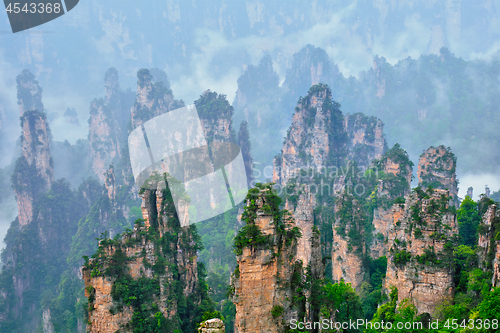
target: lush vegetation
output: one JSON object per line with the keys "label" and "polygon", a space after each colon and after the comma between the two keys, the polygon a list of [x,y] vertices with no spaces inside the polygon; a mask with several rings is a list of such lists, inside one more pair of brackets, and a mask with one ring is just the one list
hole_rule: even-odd
{"label": "lush vegetation", "polygon": [[461,243],[468,246],[473,247],[477,242],[478,235],[477,230],[481,221],[481,217],[478,210],[477,203],[472,200],[469,196],[466,196],[464,200],[461,203],[460,207],[457,211],[457,219],[459,226],[459,232],[461,239]]}
{"label": "lush vegetation", "polygon": [[[104,276],[113,280],[111,295],[114,302],[113,313],[121,312],[127,305],[133,308],[133,316],[128,325],[132,332],[171,332],[173,328],[185,332],[194,331],[205,313],[215,311],[215,305],[208,295],[208,286],[206,282],[206,273],[203,263],[198,263],[198,278],[195,289],[190,293],[186,295],[184,291],[187,286],[187,280],[185,262],[192,263],[191,258],[196,257],[196,252],[202,248],[201,240],[194,225],[185,228],[181,227],[177,215],[169,187],[163,190],[161,209],[156,219],[151,216],[149,228],[144,227],[142,218],[136,221],[134,231],[127,229],[122,235],[118,235],[111,239],[104,235],[99,240],[99,249],[89,258],[85,258],[84,269],[89,273],[91,277]],[[152,277],[142,276],[138,278],[133,278],[127,268],[127,263],[139,260],[145,268],[152,270]],[[162,287],[167,298],[166,306],[169,310],[174,311],[173,315],[167,318],[163,315],[159,308],[158,302]],[[147,255],[146,250],[142,247],[144,243],[154,245],[154,259]],[[128,257],[125,253],[127,248],[144,249],[136,256]],[[145,190],[143,195],[149,195],[149,200],[156,201],[156,191]],[[89,302],[89,311],[93,311],[92,295]],[[174,256],[182,256],[185,260],[176,260]]]}
{"label": "lush vegetation", "polygon": [[[84,314],[83,298],[78,296],[83,296],[83,282],[71,273],[72,268],[65,258],[71,247],[72,237],[76,232],[77,221],[87,214],[89,210],[89,205],[95,202],[100,193],[91,181],[83,184],[75,191],[71,190],[68,183],[64,181],[56,181],[48,192],[38,196],[34,202],[34,220],[27,226],[21,227],[17,220],[12,223],[5,239],[6,248],[2,253],[2,260],[4,266],[0,275],[2,292],[8,295],[9,303],[1,302],[0,311],[9,315],[0,325],[1,331],[28,331],[37,324],[36,318],[41,318],[41,308],[51,307],[54,326],[61,332],[75,332],[78,318],[83,318]],[[13,276],[21,278],[26,287],[22,292],[21,296],[24,301],[17,297]],[[17,307],[19,312],[5,311],[11,307]]]}
{"label": "lush vegetation", "polygon": [[[245,247],[256,248],[264,248],[276,245],[278,253],[284,246],[288,247],[292,245],[293,241],[301,237],[301,233],[300,228],[294,226],[291,214],[286,210],[282,210],[280,206],[282,199],[277,195],[276,191],[273,187],[273,183],[264,184],[258,183],[255,188],[250,189],[245,200],[246,204],[241,218],[246,223],[239,231],[234,241],[234,246],[236,255],[241,255]],[[272,215],[277,238],[276,240],[268,235],[263,235],[259,227],[254,223],[259,209],[263,210],[267,214]]]}

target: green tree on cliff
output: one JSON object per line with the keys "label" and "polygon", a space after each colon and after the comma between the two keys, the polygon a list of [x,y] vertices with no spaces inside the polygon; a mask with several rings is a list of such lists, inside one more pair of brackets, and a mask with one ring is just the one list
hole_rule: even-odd
{"label": "green tree on cliff", "polygon": [[462,202],[457,212],[457,217],[459,228],[459,234],[461,238],[461,244],[473,247],[477,242],[477,229],[481,220],[481,216],[479,215],[477,203],[468,196],[467,195]]}

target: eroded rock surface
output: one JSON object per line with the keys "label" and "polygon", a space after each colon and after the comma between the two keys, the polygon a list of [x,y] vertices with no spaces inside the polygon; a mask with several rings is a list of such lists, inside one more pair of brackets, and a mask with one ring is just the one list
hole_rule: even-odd
{"label": "eroded rock surface", "polygon": [[436,307],[447,297],[451,297],[454,289],[452,270],[453,251],[458,233],[458,227],[455,214],[449,207],[449,196],[447,190],[436,190],[431,194],[420,191],[416,191],[407,197],[401,217],[389,230],[388,245],[390,246],[386,279],[384,285],[387,291],[394,285],[398,290],[398,297],[399,301],[409,297],[417,308],[418,313],[424,313],[435,314]]}

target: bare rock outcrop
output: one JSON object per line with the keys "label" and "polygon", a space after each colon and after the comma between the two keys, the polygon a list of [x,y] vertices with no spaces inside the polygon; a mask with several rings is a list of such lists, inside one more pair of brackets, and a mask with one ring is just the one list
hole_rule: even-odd
{"label": "bare rock outcrop", "polygon": [[479,232],[478,239],[477,249],[478,261],[478,266],[483,269],[485,269],[491,264],[488,259],[488,253],[495,250],[494,248],[496,244],[492,240],[494,237],[492,228],[497,211],[497,206],[493,204],[493,205],[488,206],[487,210],[483,216],[480,229],[483,232]]}
{"label": "bare rock outcrop", "polygon": [[373,116],[369,117],[357,112],[356,114],[352,114],[346,115],[344,122],[345,130],[349,138],[348,143],[348,159],[351,161],[356,161],[359,167],[366,169],[373,160],[380,159],[387,150],[388,149],[386,140],[383,131],[383,122],[379,119]]}
{"label": "bare rock outcrop", "polygon": [[493,266],[492,287],[499,287],[500,285],[500,241],[496,239],[496,247],[495,256],[492,264]]}
{"label": "bare rock outcrop", "polygon": [[225,326],[221,319],[216,318],[214,319],[207,320],[201,323],[199,329],[198,327],[198,332],[201,333],[225,333]]}
{"label": "bare rock outcrop", "polygon": [[458,184],[456,176],[456,158],[449,148],[442,146],[436,147],[431,147],[421,154],[418,166],[417,174],[420,188],[426,188],[431,186],[436,189],[447,189],[449,192],[454,205],[458,206]]}

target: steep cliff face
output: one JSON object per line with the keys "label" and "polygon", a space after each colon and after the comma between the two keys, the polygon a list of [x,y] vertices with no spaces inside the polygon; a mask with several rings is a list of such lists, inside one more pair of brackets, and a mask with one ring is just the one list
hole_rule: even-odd
{"label": "steep cliff face", "polygon": [[119,238],[101,240],[98,250],[84,266],[83,272],[86,294],[89,300],[89,317],[88,332],[130,332],[140,329],[147,330],[157,326],[164,329],[181,329],[185,331],[195,331],[195,322],[201,319],[200,307],[207,299],[205,285],[198,280],[197,251],[200,247],[199,238],[194,227],[181,227],[165,179],[158,181],[158,190],[143,190],[143,211],[146,224],[138,221],[133,230],[128,230]]}
{"label": "steep cliff face", "polygon": [[284,186],[290,179],[298,176],[299,171],[312,169],[316,172],[324,172],[326,167],[333,167],[338,168],[343,162],[346,155],[346,134],[343,124],[343,116],[338,104],[331,101],[331,93],[328,86],[320,84],[311,87],[306,97],[299,100],[293,116],[292,123],[287,133],[281,154],[274,162],[273,181]]}
{"label": "steep cliff face", "polygon": [[390,247],[385,285],[387,290],[393,286],[397,287],[399,301],[409,297],[417,308],[418,313],[427,313],[434,315],[437,306],[447,297],[451,297],[453,292],[453,274],[452,270],[453,250],[457,243],[458,228],[455,215],[449,205],[450,196],[446,190],[423,191],[417,188],[411,195],[407,196],[400,219],[393,224],[389,232],[388,243]]}
{"label": "steep cliff face", "polygon": [[346,132],[349,138],[348,143],[348,159],[352,161],[357,161],[359,167],[367,168],[370,163],[375,159],[380,159],[382,155],[386,152],[388,148],[383,131],[383,125],[382,121],[373,116],[369,117],[357,112],[356,114],[350,114],[345,117],[344,124]]}
{"label": "steep cliff face", "polygon": [[493,230],[494,220],[496,216],[497,210],[497,206],[493,204],[489,206],[485,214],[483,215],[482,220],[480,227],[481,232],[479,232],[477,245],[478,265],[480,268],[485,269],[490,264],[488,259],[488,255],[491,251],[495,251],[494,247],[496,245],[492,240],[495,236],[493,234]]}
{"label": "steep cliff face", "polygon": [[478,241],[476,249],[478,267],[485,272],[492,272],[491,284],[494,288],[500,285],[500,211],[498,211],[497,206],[492,200],[485,196],[480,199],[479,205],[488,204],[487,211],[482,215],[482,220],[478,228]]}
{"label": "steep cliff face", "polygon": [[205,137],[209,143],[215,141],[225,141],[223,142],[231,141],[236,143],[236,139],[232,123],[233,108],[228,102],[225,95],[219,94],[206,90],[195,103],[201,122]]}
{"label": "steep cliff face", "polygon": [[426,188],[431,186],[436,189],[448,189],[454,204],[458,206],[458,200],[457,196],[458,192],[457,181],[455,172],[456,170],[456,157],[451,151],[451,149],[443,146],[436,147],[431,147],[424,152],[420,157],[417,173],[420,187]]}
{"label": "steep cliff face", "polygon": [[107,70],[104,80],[105,86],[105,97],[93,100],[90,107],[89,128],[89,137],[91,161],[91,169],[97,176],[101,182],[105,182],[105,173],[109,165],[119,159],[126,140],[127,130],[126,125],[129,119],[129,109],[131,105],[129,94],[120,90],[119,84],[118,71],[113,67]]}
{"label": "steep cliff face", "polygon": [[[45,115],[43,111],[43,105],[41,101],[42,91],[34,77],[28,70],[24,70],[17,78],[18,94],[18,103],[21,113],[21,121],[22,133],[21,138],[22,150],[22,154],[16,163],[13,179],[14,183],[13,185],[17,200],[20,225],[25,225],[31,222],[33,218],[33,203],[37,195],[47,192],[50,188],[54,178],[53,164],[49,148],[50,132]],[[36,176],[36,182],[31,178]],[[40,109],[31,109],[35,107]]]}
{"label": "steep cliff face", "polygon": [[495,256],[493,262],[493,269],[492,286],[495,287],[499,287],[500,285],[500,241],[496,239],[496,247]]}
{"label": "steep cliff face", "polygon": [[327,85],[319,84],[311,87],[306,97],[299,100],[292,120],[292,124],[288,130],[281,154],[274,162],[273,182],[280,184],[286,184],[290,179],[298,176],[300,170],[312,169],[316,172],[328,174],[335,173],[339,167],[344,165],[347,160],[355,161],[358,167],[367,168],[371,161],[375,159],[380,159],[387,150],[387,145],[383,131],[383,123],[375,117],[368,117],[361,114],[348,115],[344,118],[339,108],[339,104],[331,100],[331,93]]}
{"label": "steep cliff face", "polygon": [[236,315],[235,326],[237,332],[284,332],[286,324],[292,319],[296,319],[311,314],[306,312],[306,304],[299,301],[303,284],[306,280],[306,273],[302,267],[302,263],[297,256],[297,238],[300,237],[300,232],[289,215],[279,211],[279,199],[270,186],[250,190],[242,217],[246,224],[239,232],[235,239],[238,266],[233,275],[233,282],[234,294],[233,301],[236,305]]}
{"label": "steep cliff face", "polygon": [[[303,231],[304,237],[299,240],[298,254],[305,264],[309,263],[308,257],[312,256],[311,233],[315,224],[321,230],[322,256],[332,256],[332,268],[328,268],[329,272],[334,271],[333,278],[340,280],[341,277],[357,286],[361,283],[364,273],[361,267],[361,258],[357,257],[348,249],[348,242],[331,226],[335,215],[333,200],[347,185],[353,187],[345,178],[351,175],[363,174],[374,159],[380,159],[387,149],[382,122],[374,117],[367,117],[361,114],[349,115],[344,118],[338,104],[331,100],[331,93],[327,86],[321,84],[311,87],[307,96],[299,100],[281,154],[274,160],[273,181],[280,185],[287,199],[288,209],[293,212],[296,223]],[[350,265],[339,263],[335,259],[341,257],[347,261],[352,261]],[[380,171],[390,163],[384,159],[384,164],[379,167]],[[367,190],[356,186],[356,191],[360,190],[364,195]],[[352,272],[341,272],[352,268]],[[399,174],[392,177],[399,179]],[[353,162],[346,165],[348,160]]]}
{"label": "steep cliff face", "polygon": [[[68,293],[73,295],[74,289],[78,284],[77,274],[68,267],[68,255],[71,251],[72,239],[76,232],[77,222],[88,213],[89,208],[95,201],[96,191],[100,192],[100,188],[95,189],[91,181],[75,191],[71,190],[68,183],[58,180],[53,183],[47,193],[38,193],[33,202],[33,218],[27,225],[21,225],[18,220],[12,222],[5,240],[6,247],[2,254],[3,267],[0,276],[1,281],[0,288],[0,330],[7,332],[31,332],[44,325],[50,332],[51,327],[60,327],[64,325],[62,332],[82,332],[82,326],[78,323],[83,316],[81,304],[77,298],[66,299]],[[79,317],[65,323],[61,316],[66,311]],[[29,187],[36,187],[38,180],[35,174]],[[65,275],[64,282],[60,280],[64,271],[73,273]],[[53,295],[58,295],[59,301],[52,303]],[[78,241],[85,242],[80,237]]]}
{"label": "steep cliff face", "polygon": [[389,249],[386,242],[388,238],[390,228],[401,218],[402,210],[401,204],[392,204],[396,199],[399,203],[404,202],[404,197],[410,193],[412,176],[412,170],[413,164],[404,150],[399,147],[399,145],[394,146],[380,160],[375,163],[377,168],[375,171],[380,173],[377,188],[377,199],[382,203],[373,209],[373,225],[372,240],[370,246],[371,258],[378,258],[382,256],[386,256]]}
{"label": "steep cliff face", "polygon": [[137,98],[131,110],[131,120],[132,130],[139,126],[144,122],[157,116],[167,112],[184,106],[184,102],[182,101],[175,100],[172,91],[166,87],[164,83],[160,81],[154,82],[149,70],[145,69],[140,69],[137,74],[138,79],[137,84]]}
{"label": "steep cliff face", "polygon": [[345,191],[337,198],[336,207],[336,218],[333,224],[332,257],[332,277],[334,281],[339,281],[342,279],[348,283],[351,283],[354,289],[358,289],[361,285],[365,276],[366,268],[363,264],[363,259],[366,254],[364,219],[365,217],[362,205],[354,196]]}
{"label": "steep cliff face", "polygon": [[349,164],[347,169],[352,171],[346,172],[341,184],[341,190],[336,196],[334,205],[335,209],[334,220],[332,224],[333,242],[331,255],[332,261],[332,278],[337,281],[342,279],[350,283],[359,292],[365,282],[370,284],[374,289],[381,286],[374,285],[371,279],[372,274],[385,274],[385,271],[377,273],[375,267],[370,263],[380,259],[381,264],[388,252],[388,240],[391,228],[399,219],[402,214],[401,204],[404,200],[404,196],[410,192],[411,173],[413,164],[409,159],[408,154],[396,144],[378,160],[373,160],[368,170],[356,169],[354,165]]}
{"label": "steep cliff face", "polygon": [[347,136],[344,128],[343,117],[338,104],[331,100],[331,92],[326,85],[319,84],[312,87],[306,97],[299,100],[280,155],[275,158],[273,172],[273,182],[277,183],[286,198],[286,206],[292,213],[297,224],[302,230],[304,236],[299,240],[298,255],[306,266],[310,263],[313,253],[311,236],[314,225],[321,230],[322,237],[321,242],[325,245],[321,250],[323,256],[329,256],[331,240],[331,221],[314,213],[317,206],[317,195],[322,195],[324,199],[333,196],[339,175],[339,167],[343,164],[347,154],[346,149]]}

